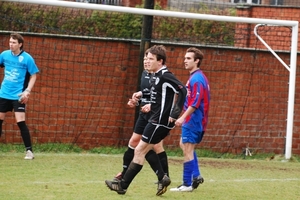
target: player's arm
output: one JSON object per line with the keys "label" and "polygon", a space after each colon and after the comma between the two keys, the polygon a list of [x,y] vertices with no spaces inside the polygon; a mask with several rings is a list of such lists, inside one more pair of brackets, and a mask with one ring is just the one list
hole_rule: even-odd
{"label": "player's arm", "polygon": [[176,99],[175,105],[172,111],[170,116],[173,120],[170,121],[174,121],[178,118],[182,111],[185,100],[186,99],[187,91],[184,85],[178,80],[173,75],[172,81],[173,81],[172,85],[175,85],[176,91],[178,96],[177,97],[177,101]]}
{"label": "player's arm", "polygon": [[204,94],[203,88],[200,82],[195,82],[197,83],[193,84],[193,89],[189,97],[189,103],[188,107],[182,115],[182,116],[177,119],[175,123],[176,126],[182,126],[182,125],[187,117],[189,117],[199,106],[203,97],[203,92]]}
{"label": "player's arm", "polygon": [[182,114],[182,116],[177,119],[175,123],[176,126],[182,126],[183,123],[185,119],[193,113],[193,112],[197,109],[191,106],[189,106],[186,111]]}
{"label": "player's arm", "polygon": [[[171,118],[176,119],[178,118],[182,111],[186,96],[187,92],[185,87],[183,87],[177,92],[179,92],[178,95],[177,100],[173,109],[170,116]],[[173,119],[172,121],[174,121]]]}
{"label": "player's arm", "polygon": [[27,103],[30,95],[30,93],[36,81],[37,76],[38,75],[35,74],[31,75],[27,88],[20,94],[19,93],[20,99],[20,103],[25,104]]}
{"label": "player's arm", "polygon": [[28,91],[29,89],[29,93],[31,91],[34,86],[35,82],[36,82],[37,76],[38,75],[35,74],[31,75],[27,88],[25,91],[27,90]]}
{"label": "player's arm", "polygon": [[142,95],[142,91],[138,91],[138,92],[133,93],[131,100],[130,98],[127,104],[129,107],[134,107],[139,105],[139,101],[143,94]]}

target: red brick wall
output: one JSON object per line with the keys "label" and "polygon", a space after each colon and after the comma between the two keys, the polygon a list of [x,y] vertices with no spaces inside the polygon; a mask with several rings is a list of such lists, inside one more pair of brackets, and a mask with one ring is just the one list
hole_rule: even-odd
{"label": "red brick wall", "polygon": [[[31,131],[33,143],[57,142],[62,143],[73,143],[87,149],[100,146],[113,145],[127,145],[132,132],[134,117],[134,111],[126,106],[128,99],[137,87],[139,44],[121,41],[110,41],[74,38],[44,37],[25,35],[25,49],[34,56],[40,69],[40,73],[27,108],[27,122]],[[220,152],[227,152],[240,153],[247,147],[259,152],[266,152],[283,153],[285,147],[286,117],[288,85],[288,72],[269,52],[233,49],[202,47],[205,57],[202,67],[210,82],[211,92],[211,106],[209,116],[209,125],[203,141],[198,147],[205,148]],[[186,46],[174,45],[166,45],[168,52],[167,65],[180,80],[185,83],[188,77],[188,73],[184,68],[182,64]],[[4,136],[0,139],[2,143],[22,143],[19,131],[10,112],[4,124]],[[295,119],[293,146],[293,153],[300,155],[299,118],[296,114]],[[165,145],[172,148],[178,146],[180,135],[180,128],[175,128],[165,141]],[[8,35],[0,35],[0,51],[6,49],[8,39]],[[299,113],[299,90],[297,86],[295,112]],[[280,53],[281,58],[288,60],[289,54]]]}
{"label": "red brick wall", "polygon": [[[251,6],[237,7],[237,16],[246,17],[268,19],[286,20],[299,21],[300,19],[299,8],[295,7],[284,7],[256,6],[255,5]],[[290,50],[291,38],[292,33],[290,27],[274,27],[269,26],[269,27],[262,29],[258,28],[258,33],[263,40],[274,50]],[[236,37],[235,46],[238,47],[243,47],[256,48],[267,49],[261,42],[257,42],[257,37],[253,33],[254,28],[256,24],[237,24],[236,27],[235,39]],[[298,34],[300,38],[300,35],[298,30]],[[298,50],[300,46],[298,43]]]}
{"label": "red brick wall", "polygon": [[141,5],[142,4],[142,0],[123,0],[122,2],[122,6],[133,7],[135,7],[137,5]]}

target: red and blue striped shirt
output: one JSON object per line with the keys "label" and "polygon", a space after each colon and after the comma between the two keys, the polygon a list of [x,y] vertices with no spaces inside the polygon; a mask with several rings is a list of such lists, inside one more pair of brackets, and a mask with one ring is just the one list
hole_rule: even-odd
{"label": "red and blue striped shirt", "polygon": [[207,125],[208,121],[208,115],[210,99],[210,92],[209,83],[207,78],[201,70],[200,69],[195,71],[190,75],[189,79],[186,84],[187,92],[187,96],[184,105],[184,110],[185,112],[190,105],[196,109],[191,115],[186,118],[182,126],[183,126],[197,132],[201,132],[206,130]]}

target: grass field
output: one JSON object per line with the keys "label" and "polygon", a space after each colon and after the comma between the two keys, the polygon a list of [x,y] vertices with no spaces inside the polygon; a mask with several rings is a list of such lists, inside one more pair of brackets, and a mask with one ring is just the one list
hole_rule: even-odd
{"label": "grass field", "polygon": [[[123,199],[127,200],[176,199],[203,199],[207,200],[211,199],[218,200],[239,199],[248,200],[260,199],[279,200],[293,200],[300,199],[300,162],[296,161],[290,162],[282,162],[281,156],[273,159],[255,160],[235,159],[199,158],[202,174],[205,181],[198,189],[188,193],[181,193],[168,191],[163,195],[159,197],[155,196],[156,190],[156,178],[147,163],[134,180],[125,195],[120,195],[110,190],[105,186],[104,181],[112,178],[117,172],[121,171],[122,161],[122,154],[70,153],[50,153],[36,152],[34,160],[23,160],[24,153],[18,152],[0,152],[0,199],[11,200],[90,200],[98,199],[111,200]],[[169,156],[170,174],[172,182],[169,188],[177,186],[181,184],[182,176],[182,158]]]}

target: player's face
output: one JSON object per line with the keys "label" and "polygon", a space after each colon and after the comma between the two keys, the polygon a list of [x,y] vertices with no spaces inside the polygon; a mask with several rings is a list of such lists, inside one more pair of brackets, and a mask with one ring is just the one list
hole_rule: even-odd
{"label": "player's face", "polygon": [[147,55],[148,70],[152,72],[157,72],[162,66],[162,60],[157,61],[159,60],[157,60],[157,56],[153,54],[149,53]]}
{"label": "player's face", "polygon": [[199,61],[199,59],[194,60],[194,53],[190,52],[189,52],[187,53],[186,53],[184,61],[185,69],[186,69],[190,71],[195,71],[193,70],[197,69],[197,65]]}
{"label": "player's face", "polygon": [[14,53],[17,54],[20,52],[20,48],[22,45],[23,44],[19,43],[17,39],[10,38],[9,43],[10,50]]}
{"label": "player's face", "polygon": [[143,65],[144,63],[144,69],[148,71],[149,73],[149,63],[146,61],[148,61],[147,56],[144,56]]}

